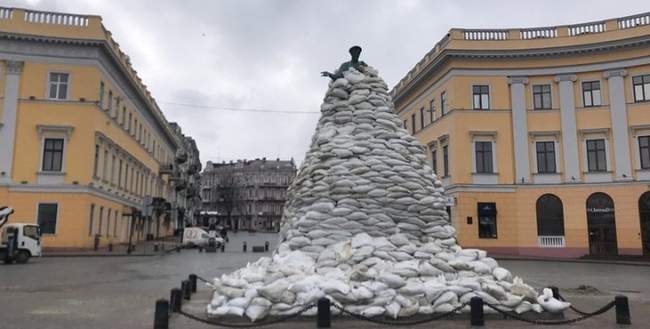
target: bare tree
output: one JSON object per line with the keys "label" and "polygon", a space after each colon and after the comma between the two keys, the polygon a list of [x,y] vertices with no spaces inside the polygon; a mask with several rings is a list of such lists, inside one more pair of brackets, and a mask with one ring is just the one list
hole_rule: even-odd
{"label": "bare tree", "polygon": [[244,185],[241,176],[236,174],[235,171],[230,170],[219,175],[217,187],[217,202],[220,208],[226,213],[227,221],[233,229],[239,229],[238,224],[233,222],[233,214],[241,214],[243,209],[244,189]]}

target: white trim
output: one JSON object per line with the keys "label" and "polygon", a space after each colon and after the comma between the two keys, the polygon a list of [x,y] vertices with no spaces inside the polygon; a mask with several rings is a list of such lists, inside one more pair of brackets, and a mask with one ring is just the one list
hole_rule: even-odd
{"label": "white trim", "polygon": [[[471,100],[470,104],[471,104],[470,110],[477,111],[491,111],[493,107],[492,106],[492,84],[489,82],[483,82],[485,83],[477,82],[472,82],[470,85],[470,93]],[[474,95],[473,88],[476,86],[488,86],[488,108],[486,109],[479,109],[475,108],[474,99]]]}
{"label": "white trim", "polygon": [[[66,70],[48,70],[46,77],[46,89],[45,87],[46,94],[44,98],[50,101],[65,101],[72,100],[70,91],[71,91],[72,74]],[[59,74],[68,74],[68,80],[66,88],[66,98],[62,99],[58,98],[51,98],[50,95],[51,89],[50,91],[51,86],[50,77],[52,73]],[[57,89],[57,97],[59,93],[58,86]]]}

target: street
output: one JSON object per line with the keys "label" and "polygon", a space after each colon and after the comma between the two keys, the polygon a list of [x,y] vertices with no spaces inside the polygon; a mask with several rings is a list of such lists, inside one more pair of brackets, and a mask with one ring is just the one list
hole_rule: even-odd
{"label": "street", "polygon": [[[272,250],[276,242],[276,234],[255,233],[233,233],[224,253],[200,253],[196,250],[184,250],[180,253],[173,252],[163,256],[141,257],[50,257],[30,260],[26,265],[0,266],[0,301],[2,308],[0,315],[0,329],[26,328],[151,328],[155,301],[159,298],[169,298],[169,291],[192,273],[208,278],[232,271],[268,253],[250,253],[252,245],[263,245],[265,241],[270,241]],[[502,260],[501,264],[536,287],[555,285],[561,288],[562,294],[568,299],[587,310],[593,310],[611,301],[616,294],[626,294],[630,299],[633,325],[639,326],[647,320],[650,309],[650,267],[584,263]],[[614,313],[611,311],[595,319],[586,321],[576,327],[587,327],[595,323],[605,327],[614,324]],[[172,328],[204,328],[182,319],[172,319]],[[449,321],[453,327],[469,327],[468,321]],[[581,285],[595,286],[598,291],[576,289]],[[241,247],[245,240],[248,245],[248,253],[243,253]],[[509,321],[507,326],[520,327],[521,323]],[[205,291],[206,287],[201,284],[198,289]],[[311,321],[304,326],[313,327]]]}

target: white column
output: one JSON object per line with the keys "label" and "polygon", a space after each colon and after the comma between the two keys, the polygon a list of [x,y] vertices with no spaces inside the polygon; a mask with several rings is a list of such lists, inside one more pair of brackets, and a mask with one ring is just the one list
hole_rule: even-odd
{"label": "white column", "polygon": [[527,77],[511,77],[509,80],[511,95],[512,117],[512,125],[514,145],[515,179],[515,184],[530,183],[530,174],[529,153],[528,138],[527,117],[525,97],[525,86],[528,82]]}
{"label": "white column", "polygon": [[7,61],[6,62],[6,81],[4,93],[4,100],[3,104],[4,108],[0,122],[0,183],[10,183],[12,179],[12,166],[14,151],[16,128],[17,112],[18,96],[20,80],[20,76],[22,71],[23,65],[23,61]]}
{"label": "white column", "polygon": [[565,182],[579,182],[581,178],[579,162],[577,133],[575,108],[574,81],[578,78],[573,74],[559,75],[555,77],[555,81],[559,83],[562,138],[565,178]]}
{"label": "white column", "polygon": [[624,77],[627,72],[623,69],[604,72],[604,77],[608,79],[609,94],[614,150],[615,168],[616,166],[615,177],[616,180],[632,180],[630,152],[629,143],[628,124],[626,106],[624,91]]}

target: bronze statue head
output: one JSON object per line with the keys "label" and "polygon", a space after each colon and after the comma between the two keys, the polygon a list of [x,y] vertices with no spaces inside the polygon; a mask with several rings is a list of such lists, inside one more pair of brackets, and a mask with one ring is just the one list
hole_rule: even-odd
{"label": "bronze statue head", "polygon": [[356,45],[349,49],[349,51],[352,57],[352,61],[353,63],[357,63],[362,49],[360,46],[356,46]]}

